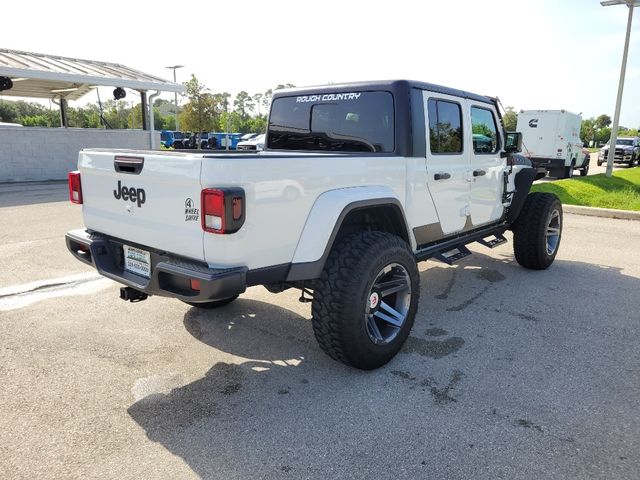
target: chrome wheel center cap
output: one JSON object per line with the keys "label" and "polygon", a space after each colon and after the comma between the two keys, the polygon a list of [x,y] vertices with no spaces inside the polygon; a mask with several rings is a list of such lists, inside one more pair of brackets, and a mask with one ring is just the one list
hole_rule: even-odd
{"label": "chrome wheel center cap", "polygon": [[373,309],[377,308],[380,300],[379,295],[377,292],[373,292],[370,296],[369,301],[369,305],[371,309]]}

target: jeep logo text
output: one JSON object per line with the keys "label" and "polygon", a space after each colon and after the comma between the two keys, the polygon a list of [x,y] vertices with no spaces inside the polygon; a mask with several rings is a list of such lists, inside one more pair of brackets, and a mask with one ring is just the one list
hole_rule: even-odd
{"label": "jeep logo text", "polygon": [[146,200],[146,194],[144,189],[140,188],[137,189],[132,187],[129,188],[125,186],[122,186],[121,181],[118,180],[117,189],[113,191],[114,197],[118,200],[123,199],[121,200],[127,201],[136,202],[139,208]]}

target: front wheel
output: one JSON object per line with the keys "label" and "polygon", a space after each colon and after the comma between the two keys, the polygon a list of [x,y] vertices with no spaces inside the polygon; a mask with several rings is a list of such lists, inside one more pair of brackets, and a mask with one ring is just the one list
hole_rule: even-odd
{"label": "front wheel", "polygon": [[557,254],[561,240],[563,216],[562,206],[557,196],[553,194],[536,192],[528,195],[521,212],[512,228],[514,235],[514,252],[517,262],[525,268],[540,270],[548,268],[553,262]]}
{"label": "front wheel", "polygon": [[324,352],[334,359],[357,368],[368,370],[377,368],[387,363],[398,353],[408,336],[413,325],[420,295],[419,274],[414,256],[405,241],[392,234],[376,231],[357,233],[344,238],[332,250],[320,278],[315,284],[312,311],[312,324],[317,341]]}

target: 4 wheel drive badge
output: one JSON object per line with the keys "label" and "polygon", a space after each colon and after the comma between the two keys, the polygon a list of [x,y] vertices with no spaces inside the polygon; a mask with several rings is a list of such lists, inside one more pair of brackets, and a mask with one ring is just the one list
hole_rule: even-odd
{"label": "4 wheel drive badge", "polygon": [[194,202],[191,198],[187,198],[184,203],[185,207],[184,211],[185,213],[185,221],[199,221],[199,209],[194,207]]}

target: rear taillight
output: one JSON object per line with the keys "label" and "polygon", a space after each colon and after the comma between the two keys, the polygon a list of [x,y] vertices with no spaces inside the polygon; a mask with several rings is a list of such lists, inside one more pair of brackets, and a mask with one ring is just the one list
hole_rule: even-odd
{"label": "rear taillight", "polygon": [[242,226],[244,222],[245,212],[245,197],[244,190],[240,188],[224,188],[222,189],[204,189],[201,193],[201,215],[202,227],[204,231],[219,234],[228,234],[237,232]]}
{"label": "rear taillight", "polygon": [[82,193],[80,171],[73,171],[68,173],[69,193],[69,198],[72,203],[79,204],[83,203]]}

